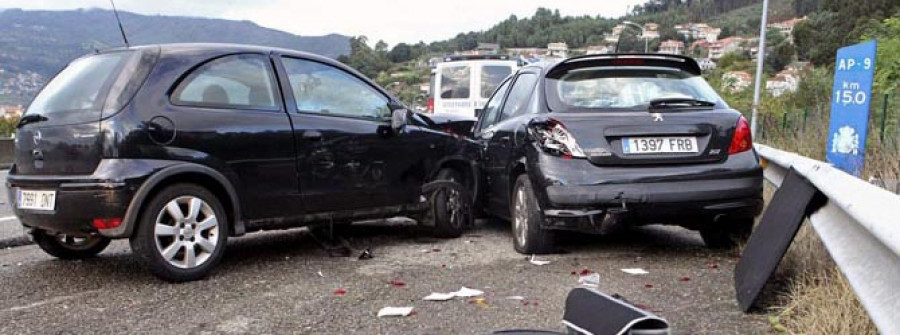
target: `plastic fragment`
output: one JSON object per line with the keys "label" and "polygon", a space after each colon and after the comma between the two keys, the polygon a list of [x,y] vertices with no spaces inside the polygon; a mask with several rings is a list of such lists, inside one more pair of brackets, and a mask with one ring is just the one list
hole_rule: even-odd
{"label": "plastic fragment", "polygon": [[389,282],[391,286],[398,287],[403,287],[406,285],[405,282],[400,281],[396,280],[392,280]]}
{"label": "plastic fragment", "polygon": [[582,271],[581,269],[580,275],[583,276],[587,275],[592,273],[593,272],[587,269],[583,269]]}
{"label": "plastic fragment", "polygon": [[345,295],[347,294],[347,290],[340,288],[336,289],[335,289],[333,293],[336,295],[341,295],[339,296]]}
{"label": "plastic fragment", "polygon": [[431,294],[423,298],[423,300],[430,301],[445,301],[450,300],[456,297],[455,294],[451,293],[431,293]]}
{"label": "plastic fragment", "polygon": [[597,288],[598,286],[599,288],[600,279],[600,275],[597,273],[588,273],[590,274],[583,275],[579,277],[578,282],[579,285]]}
{"label": "plastic fragment", "polygon": [[484,294],[484,292],[476,289],[472,289],[464,287],[461,287],[461,289],[455,292],[453,292],[454,295],[458,297],[472,297],[479,296]]}
{"label": "plastic fragment", "polygon": [[488,306],[487,300],[484,298],[479,298],[481,297],[470,300],[470,303],[473,303],[483,308],[487,308]]}
{"label": "plastic fragment", "polygon": [[372,253],[369,249],[366,249],[362,251],[358,258],[360,260],[366,260],[371,259],[374,257]]}
{"label": "plastic fragment", "polygon": [[649,272],[641,268],[624,268],[626,269],[621,269],[622,272],[633,275],[642,275],[649,274]]}
{"label": "plastic fragment", "polygon": [[503,299],[512,300],[525,300],[525,297],[521,296],[508,296]]}
{"label": "plastic fragment", "polygon": [[531,255],[529,262],[535,265],[541,266],[550,264],[551,262],[552,261],[542,260],[537,260],[535,259],[535,255]]}
{"label": "plastic fragment", "polygon": [[690,277],[684,276],[685,277],[681,277],[679,280],[683,282],[685,282],[690,281]]}
{"label": "plastic fragment", "polygon": [[404,316],[409,316],[413,311],[413,307],[384,307],[378,311],[377,316],[380,317]]}
{"label": "plastic fragment", "polygon": [[713,262],[712,262],[708,264],[708,268],[711,269],[716,269],[718,268],[718,264]]}
{"label": "plastic fragment", "polygon": [[320,277],[324,278],[325,276],[322,271],[318,271],[317,274]]}
{"label": "plastic fragment", "polygon": [[648,289],[654,288],[653,287],[653,285],[651,284],[645,284],[644,287]]}

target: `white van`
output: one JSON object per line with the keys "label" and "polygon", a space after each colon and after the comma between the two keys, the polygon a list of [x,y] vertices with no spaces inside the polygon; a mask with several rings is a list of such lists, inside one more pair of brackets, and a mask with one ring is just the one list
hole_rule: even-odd
{"label": "white van", "polygon": [[428,100],[427,111],[434,114],[448,114],[475,117],[475,110],[483,107],[487,100],[503,79],[516,71],[519,63],[505,55],[461,55],[446,57],[443,62],[437,64],[432,74],[431,83],[431,96]]}

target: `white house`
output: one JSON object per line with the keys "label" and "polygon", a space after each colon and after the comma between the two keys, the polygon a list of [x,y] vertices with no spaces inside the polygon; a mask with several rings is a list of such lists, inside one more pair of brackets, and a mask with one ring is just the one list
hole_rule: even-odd
{"label": "white house", "polygon": [[667,40],[660,43],[659,53],[679,55],[683,54],[685,46],[684,42],[676,40]]}
{"label": "white house", "polygon": [[722,79],[722,85],[721,89],[726,90],[732,93],[742,92],[750,86],[752,81],[752,76],[748,72],[742,71],[730,71],[723,74]]}

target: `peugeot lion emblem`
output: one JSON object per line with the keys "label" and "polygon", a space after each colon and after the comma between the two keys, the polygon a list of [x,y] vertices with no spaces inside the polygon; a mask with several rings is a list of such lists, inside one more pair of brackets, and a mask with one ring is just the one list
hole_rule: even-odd
{"label": "peugeot lion emblem", "polygon": [[33,142],[35,146],[39,145],[40,141],[41,143],[42,137],[41,132],[38,130],[34,132],[33,138]]}
{"label": "peugeot lion emblem", "polygon": [[653,121],[656,122],[660,122],[664,121],[663,117],[661,113],[652,113],[651,116],[653,117]]}

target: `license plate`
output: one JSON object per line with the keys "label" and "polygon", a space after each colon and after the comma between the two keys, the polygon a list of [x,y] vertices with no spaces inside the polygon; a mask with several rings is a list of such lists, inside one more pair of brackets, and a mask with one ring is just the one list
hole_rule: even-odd
{"label": "license plate", "polygon": [[627,137],[622,139],[623,152],[627,154],[645,154],[668,153],[694,153],[698,152],[698,147],[696,137],[643,137],[629,138]]}
{"label": "license plate", "polygon": [[20,209],[43,210],[52,211],[55,207],[55,203],[56,191],[23,190],[18,190],[17,199],[17,207]]}

